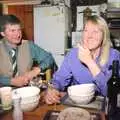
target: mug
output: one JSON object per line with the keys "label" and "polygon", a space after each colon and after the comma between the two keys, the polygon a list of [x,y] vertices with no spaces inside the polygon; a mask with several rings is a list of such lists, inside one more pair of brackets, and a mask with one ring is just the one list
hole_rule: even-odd
{"label": "mug", "polygon": [[10,110],[12,107],[12,87],[1,87],[0,89],[1,103],[3,110]]}

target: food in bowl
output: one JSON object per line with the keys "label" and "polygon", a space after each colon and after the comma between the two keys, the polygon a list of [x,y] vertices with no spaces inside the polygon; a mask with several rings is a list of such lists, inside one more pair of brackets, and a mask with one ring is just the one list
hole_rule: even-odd
{"label": "food in bowl", "polygon": [[91,120],[91,118],[90,113],[86,110],[82,108],[68,107],[70,108],[67,108],[60,112],[59,116],[58,116],[57,120]]}
{"label": "food in bowl", "polygon": [[21,99],[20,106],[23,111],[31,111],[36,108],[39,103],[40,95],[40,89],[38,87],[32,86],[26,86],[28,87],[24,87],[18,88],[13,90],[12,93],[13,99],[16,97],[14,97],[16,93],[19,94],[19,95]]}
{"label": "food in bowl", "polygon": [[91,83],[89,84],[85,84],[75,85],[68,87],[68,95],[71,100],[76,103],[81,104],[87,104],[94,98],[95,90],[95,85]]}

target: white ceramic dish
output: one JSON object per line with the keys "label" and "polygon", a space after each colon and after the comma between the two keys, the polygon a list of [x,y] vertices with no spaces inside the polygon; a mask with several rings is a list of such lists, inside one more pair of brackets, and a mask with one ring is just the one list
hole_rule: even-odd
{"label": "white ceramic dish", "polygon": [[94,96],[94,94],[90,94],[92,95],[88,95],[84,96],[86,95],[82,96],[77,96],[69,95],[70,99],[74,102],[78,104],[86,104],[90,103]]}
{"label": "white ceramic dish", "polygon": [[15,99],[15,95],[16,93],[19,94],[19,95],[21,99],[20,106],[23,111],[31,111],[36,108],[39,103],[40,97],[40,89],[34,86],[26,86],[28,87],[23,87],[15,89],[12,91],[12,98]]}
{"label": "white ceramic dish", "polygon": [[75,95],[85,95],[90,94],[94,92],[95,92],[95,85],[91,83],[89,84],[85,84],[75,85],[68,87],[68,92],[70,92],[70,94]]}
{"label": "white ceramic dish", "polygon": [[78,104],[87,104],[93,99],[95,92],[95,85],[90,83],[91,84],[85,84],[75,85],[68,87],[68,95],[72,101]]}

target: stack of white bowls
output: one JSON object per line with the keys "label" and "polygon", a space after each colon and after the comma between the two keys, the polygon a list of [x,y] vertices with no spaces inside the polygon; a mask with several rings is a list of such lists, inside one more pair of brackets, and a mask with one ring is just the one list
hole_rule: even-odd
{"label": "stack of white bowls", "polygon": [[95,85],[91,83],[86,84],[75,85],[68,87],[68,95],[71,100],[76,103],[81,104],[89,104],[87,103],[91,102],[92,98],[93,99],[95,92]]}
{"label": "stack of white bowls", "polygon": [[36,87],[32,86],[26,86],[28,87],[23,87],[16,89],[15,88],[12,92],[13,98],[14,100],[14,96],[16,93],[19,94],[19,95],[21,98],[20,106],[23,111],[31,111],[37,107],[39,103],[40,97],[40,89]]}

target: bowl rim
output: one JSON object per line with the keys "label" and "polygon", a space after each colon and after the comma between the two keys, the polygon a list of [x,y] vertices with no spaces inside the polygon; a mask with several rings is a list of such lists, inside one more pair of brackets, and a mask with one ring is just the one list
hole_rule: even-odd
{"label": "bowl rim", "polygon": [[[95,87],[94,83],[84,83],[86,84],[81,84],[73,85],[68,87],[67,92],[68,94],[72,94],[70,93],[74,94],[76,90],[78,90],[77,88],[81,89],[80,90],[84,88],[79,86],[87,85],[90,84],[88,85],[92,85],[94,86],[90,88],[92,89],[86,89],[86,91],[82,90],[84,91],[77,91],[79,95],[80,94],[83,95],[83,94],[87,95],[86,94],[88,95],[90,92],[90,94],[95,93]],[[85,86],[85,88],[86,88],[86,87]],[[75,88],[77,89],[74,89]]]}
{"label": "bowl rim", "polygon": [[[13,97],[15,93],[16,92],[21,96],[19,97],[24,98],[33,97],[39,95],[40,91],[41,90],[37,87],[33,86],[28,86],[24,87],[18,88],[12,90],[12,97],[15,98]],[[32,94],[29,94],[29,97],[27,93],[25,97],[25,94],[21,94],[20,91],[20,90],[24,91],[24,89],[28,88],[29,89],[32,88],[33,88],[37,90],[36,94],[32,95],[34,94],[30,95]]]}
{"label": "bowl rim", "polygon": [[93,83],[85,83],[81,84],[78,84],[69,86],[68,88],[72,88],[82,86],[82,87],[93,86],[94,90],[95,88],[95,84]]}

